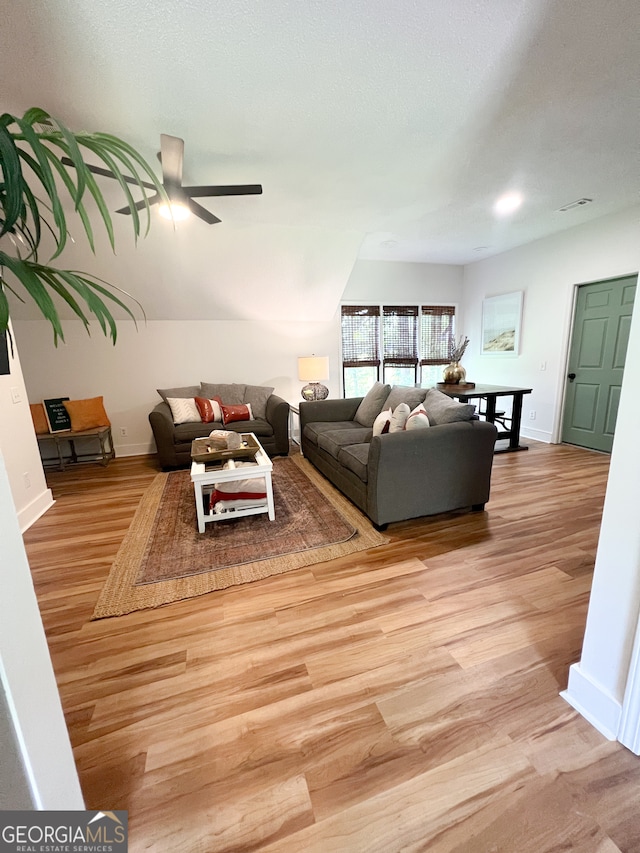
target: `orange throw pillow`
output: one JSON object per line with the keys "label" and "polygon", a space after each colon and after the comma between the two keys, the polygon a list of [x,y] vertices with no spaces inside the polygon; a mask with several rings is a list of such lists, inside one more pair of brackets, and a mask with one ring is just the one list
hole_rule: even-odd
{"label": "orange throw pillow", "polygon": [[194,399],[200,416],[203,423],[222,422],[222,415],[219,402],[216,398],[212,399],[208,399],[196,396]]}
{"label": "orange throw pillow", "polygon": [[71,419],[71,427],[73,431],[82,431],[99,427],[104,427],[112,425],[105,411],[103,403],[103,396],[82,400],[76,400],[64,401],[64,405]]}
{"label": "orange throw pillow", "polygon": [[253,418],[250,404],[238,405],[222,405],[220,406],[222,413],[224,426],[232,422],[250,420]]}
{"label": "orange throw pillow", "polygon": [[36,434],[38,435],[50,433],[49,427],[43,403],[38,403],[34,404],[30,404],[30,410]]}

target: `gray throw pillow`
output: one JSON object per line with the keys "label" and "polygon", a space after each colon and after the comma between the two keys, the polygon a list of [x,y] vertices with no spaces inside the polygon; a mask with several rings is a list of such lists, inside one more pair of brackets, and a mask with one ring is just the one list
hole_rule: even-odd
{"label": "gray throw pillow", "polygon": [[157,389],[157,393],[161,396],[164,401],[167,402],[167,398],[194,398],[197,396],[202,396],[200,392],[200,385],[192,385],[194,386],[189,386],[165,389]]}
{"label": "gray throw pillow", "polygon": [[411,412],[418,405],[424,401],[428,389],[411,386],[402,386],[396,385],[393,386],[385,404],[385,408],[391,408],[394,412],[396,407],[402,403],[407,404]]}
{"label": "gray throw pillow", "polygon": [[245,390],[244,399],[244,404],[250,404],[254,418],[266,419],[266,407],[269,397],[273,394],[274,388],[272,387],[247,385]]}
{"label": "gray throw pillow", "polygon": [[377,381],[368,392],[360,404],[354,416],[354,420],[363,426],[372,427],[376,418],[381,411],[389,394],[390,386]]}
{"label": "gray throw pillow", "polygon": [[455,422],[472,420],[476,408],[475,404],[463,404],[449,397],[437,389],[431,388],[427,390],[424,404],[431,426]]}
{"label": "gray throw pillow", "polygon": [[211,383],[201,382],[201,396],[207,399],[213,399],[218,396],[224,405],[241,405],[245,403],[244,395],[245,395],[246,384],[227,384]]}

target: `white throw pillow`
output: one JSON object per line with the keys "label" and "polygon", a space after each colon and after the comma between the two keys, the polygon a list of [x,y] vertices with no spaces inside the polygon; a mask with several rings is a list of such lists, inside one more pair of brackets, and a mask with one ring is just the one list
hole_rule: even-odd
{"label": "white throw pillow", "polygon": [[389,430],[392,417],[392,413],[391,408],[380,413],[375,419],[373,423],[373,434],[374,436],[383,434],[388,432]]}
{"label": "white throw pillow", "polygon": [[426,411],[423,404],[419,404],[410,414],[407,420],[405,428],[408,431],[426,428],[430,427],[430,422]]}
{"label": "white throw pillow", "polygon": [[171,409],[173,421],[175,425],[191,422],[201,422],[201,417],[194,398],[172,398],[168,397],[166,400]]}
{"label": "white throw pillow", "polygon": [[390,434],[404,430],[411,411],[409,405],[405,403],[401,403],[396,408],[393,413],[389,430]]}

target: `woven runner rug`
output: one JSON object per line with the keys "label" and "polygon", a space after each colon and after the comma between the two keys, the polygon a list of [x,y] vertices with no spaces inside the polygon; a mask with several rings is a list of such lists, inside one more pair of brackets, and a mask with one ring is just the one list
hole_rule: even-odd
{"label": "woven runner rug", "polygon": [[165,604],[269,577],[387,543],[388,538],[377,532],[369,520],[333,487],[301,456],[273,459],[273,482],[276,519],[272,523],[266,514],[243,517],[207,524],[203,535],[197,532],[194,493],[188,470],[158,474],[142,499],[114,562],[93,614],[93,619],[120,615]]}

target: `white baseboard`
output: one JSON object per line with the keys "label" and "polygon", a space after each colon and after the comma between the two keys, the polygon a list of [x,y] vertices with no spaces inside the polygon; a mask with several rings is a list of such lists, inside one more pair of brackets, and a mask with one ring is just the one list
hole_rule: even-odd
{"label": "white baseboard", "polygon": [[529,427],[525,427],[523,422],[521,425],[520,434],[522,438],[528,438],[546,443],[552,443],[552,433],[548,431],[533,429]]}
{"label": "white baseboard", "polygon": [[566,701],[602,734],[609,740],[616,740],[622,709],[621,703],[614,698],[608,691],[592,679],[580,668],[580,664],[576,663],[570,667],[568,688],[560,693],[561,697]]}
{"label": "white baseboard", "polygon": [[42,493],[35,498],[17,514],[21,533],[23,533],[55,503],[50,489],[45,489]]}
{"label": "white baseboard", "polygon": [[147,455],[155,452],[155,447],[151,446],[147,443],[143,444],[114,444],[114,448],[117,459],[118,458],[130,456],[134,456]]}

